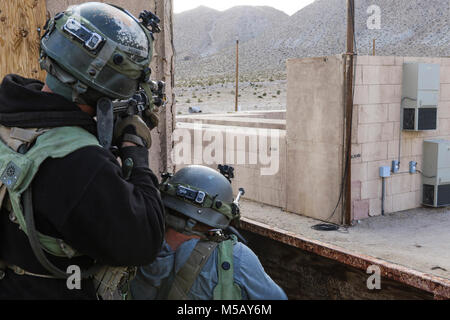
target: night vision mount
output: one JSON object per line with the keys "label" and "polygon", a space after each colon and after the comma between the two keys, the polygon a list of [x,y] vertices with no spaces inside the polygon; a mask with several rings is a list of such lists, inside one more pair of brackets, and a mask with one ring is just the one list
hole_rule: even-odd
{"label": "night vision mount", "polygon": [[141,24],[145,26],[147,29],[153,33],[157,33],[161,32],[161,30],[159,26],[160,20],[156,15],[149,11],[145,10],[140,13],[139,18],[140,19],[142,20]]}

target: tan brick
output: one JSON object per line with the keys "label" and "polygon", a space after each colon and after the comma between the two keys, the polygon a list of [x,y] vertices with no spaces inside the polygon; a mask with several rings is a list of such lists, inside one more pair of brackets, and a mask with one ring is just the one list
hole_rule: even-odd
{"label": "tan brick", "polygon": [[378,123],[376,124],[372,124],[360,125],[358,128],[358,143],[364,143],[382,141],[383,124]]}
{"label": "tan brick", "polygon": [[396,122],[400,122],[400,116],[401,112],[400,103],[395,103],[393,104],[389,104],[388,107],[388,121]]}
{"label": "tan brick", "polygon": [[401,85],[369,85],[369,104],[386,103],[399,103],[401,100]]}
{"label": "tan brick", "polygon": [[365,219],[369,217],[369,208],[370,204],[369,200],[355,200],[357,201],[353,201],[353,219],[356,220],[360,220]]}
{"label": "tan brick", "polygon": [[390,159],[394,159],[394,160],[398,158],[399,150],[399,140],[392,140],[388,142],[388,158]]}
{"label": "tan brick", "polygon": [[381,141],[389,141],[395,138],[397,136],[395,135],[394,134],[394,123],[392,122],[387,122],[389,123],[384,123],[382,126],[382,130]]}
{"label": "tan brick", "polygon": [[367,176],[367,169],[368,163],[353,163],[351,167],[351,171],[352,181],[365,181],[368,179]]}
{"label": "tan brick", "polygon": [[361,181],[353,181],[351,185],[351,196],[352,200],[361,200]]}
{"label": "tan brick", "polygon": [[381,199],[370,199],[369,204],[369,216],[373,217],[376,216],[380,216],[381,214]]}
{"label": "tan brick", "polygon": [[411,155],[414,156],[421,156],[423,152],[423,139],[417,138],[419,139],[413,139],[412,142],[412,150]]}
{"label": "tan brick", "polygon": [[361,186],[361,198],[362,200],[379,198],[381,197],[381,179],[377,179],[379,180],[362,181]]}
{"label": "tan brick", "polygon": [[441,84],[440,100],[443,101],[449,101],[450,99],[450,84]]}
{"label": "tan brick", "polygon": [[388,118],[388,105],[384,104],[376,104],[374,105],[361,105],[359,108],[359,123],[362,124],[369,124],[373,123],[386,122]]}
{"label": "tan brick", "polygon": [[441,66],[440,73],[440,82],[446,84],[450,84],[450,66]]}
{"label": "tan brick", "polygon": [[355,70],[355,84],[358,85],[362,85],[363,83],[363,67],[361,65],[357,65],[357,66]]}
{"label": "tan brick", "polygon": [[352,164],[361,163],[362,161],[361,152],[362,154],[362,146],[359,144],[352,144]]}
{"label": "tan brick", "polygon": [[402,194],[403,193],[411,192],[412,186],[410,186],[414,183],[413,179],[413,175],[407,174],[398,174],[391,177],[390,180],[391,181],[390,190],[387,190],[387,194],[390,195]]}
{"label": "tan brick", "polygon": [[450,58],[441,58],[440,64],[442,65],[440,66],[450,66]]}
{"label": "tan brick", "polygon": [[363,66],[363,83],[369,85],[400,85],[402,82],[403,67],[399,66]]}
{"label": "tan brick", "polygon": [[369,56],[368,63],[368,65],[395,65],[395,57],[393,56]]}
{"label": "tan brick", "polygon": [[384,206],[385,211],[385,215],[386,214],[394,212],[393,209],[393,196],[387,196],[386,194]]}
{"label": "tan brick", "polygon": [[450,118],[450,101],[440,101],[438,107],[438,118],[441,119]]}
{"label": "tan brick", "polygon": [[414,192],[407,192],[409,193],[398,194],[393,196],[393,212],[397,212],[412,209],[416,207],[416,193]]}
{"label": "tan brick", "polygon": [[366,143],[362,145],[362,160],[363,162],[368,161],[387,160],[388,143],[387,142],[375,142],[371,143]]}
{"label": "tan brick", "polygon": [[403,66],[404,60],[404,58],[402,57],[395,56],[395,65],[399,66]]}
{"label": "tan brick", "polygon": [[355,86],[354,99],[354,104],[357,105],[369,104],[369,86],[361,85],[357,85]]}

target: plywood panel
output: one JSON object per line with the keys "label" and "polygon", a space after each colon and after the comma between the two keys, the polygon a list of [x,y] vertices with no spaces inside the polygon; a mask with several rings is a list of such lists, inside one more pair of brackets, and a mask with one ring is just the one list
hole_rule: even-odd
{"label": "plywood panel", "polygon": [[43,80],[45,73],[40,70],[38,58],[39,58],[39,35],[37,31],[38,27],[42,28],[46,20],[46,5],[45,0],[10,0],[6,1],[0,1],[0,78],[2,79],[6,74],[15,73],[25,77],[36,78]]}

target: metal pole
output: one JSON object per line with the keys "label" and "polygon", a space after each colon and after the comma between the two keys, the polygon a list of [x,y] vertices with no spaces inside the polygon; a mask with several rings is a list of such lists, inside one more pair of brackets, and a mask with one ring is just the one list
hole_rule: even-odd
{"label": "metal pole", "polygon": [[239,39],[236,39],[236,75],[235,94],[235,110],[237,113],[238,109],[238,102],[239,78]]}
{"label": "metal pole", "polygon": [[346,93],[345,91],[346,99],[346,120],[345,124],[346,128],[346,148],[345,171],[345,190],[346,188],[344,205],[345,209],[344,216],[344,225],[351,225],[352,219],[351,178],[351,157],[352,149],[351,151],[352,133],[353,109],[353,80],[354,42],[354,0],[347,0],[347,42],[346,65]]}

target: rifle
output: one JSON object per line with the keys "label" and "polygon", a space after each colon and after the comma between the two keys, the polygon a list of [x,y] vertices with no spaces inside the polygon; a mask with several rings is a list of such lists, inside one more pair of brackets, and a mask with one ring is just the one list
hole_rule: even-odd
{"label": "rifle", "polygon": [[157,109],[156,108],[162,107],[166,104],[165,87],[165,83],[162,81],[153,81],[152,80],[148,81],[152,93],[152,97],[148,97],[144,90],[140,89],[130,98],[126,100],[117,100],[112,102],[113,108],[114,118],[124,118],[128,116],[139,115],[144,121],[148,121],[144,117],[146,110],[153,112]]}

